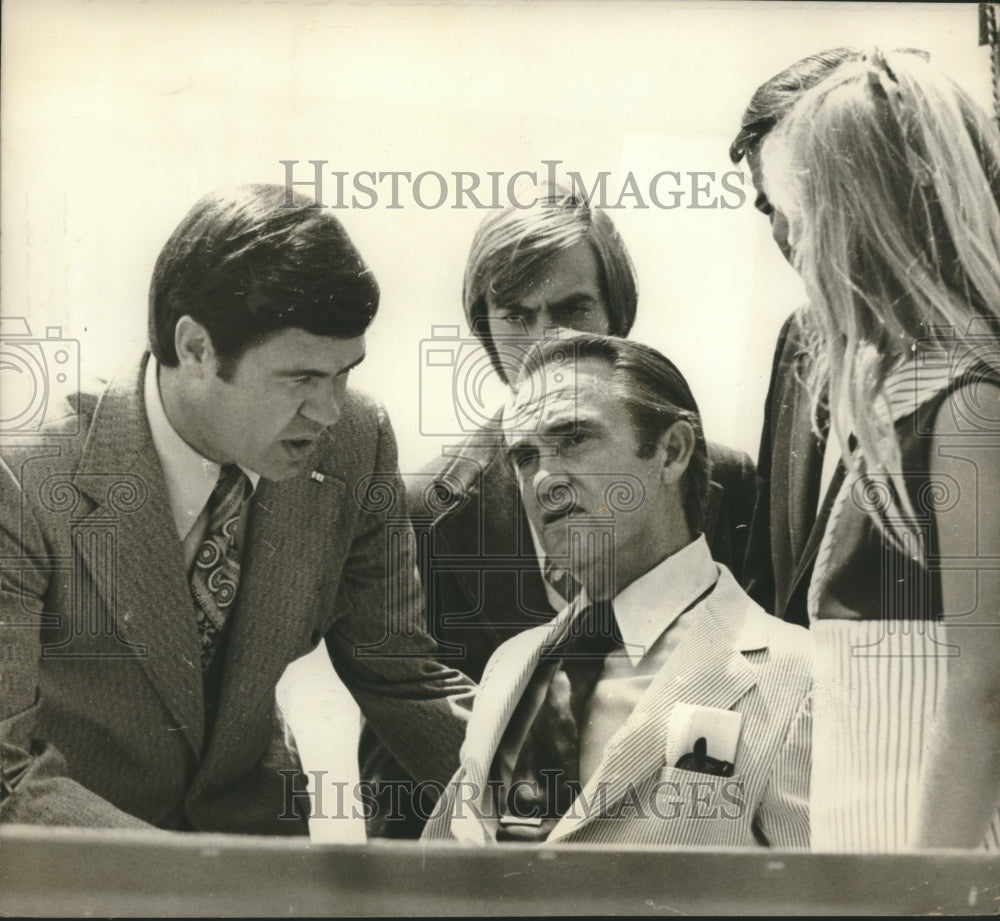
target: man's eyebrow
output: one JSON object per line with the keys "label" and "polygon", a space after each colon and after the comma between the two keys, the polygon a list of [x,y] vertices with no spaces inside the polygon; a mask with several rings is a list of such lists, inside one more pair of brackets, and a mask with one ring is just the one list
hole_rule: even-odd
{"label": "man's eyebrow", "polygon": [[[592,292],[585,290],[571,292],[557,299],[547,301],[546,304],[550,310],[563,309],[584,302],[597,302]],[[501,301],[497,305],[497,310],[503,310],[530,313],[537,313],[541,307],[526,305],[515,297]]]}
{"label": "man's eyebrow", "polygon": [[580,434],[588,434],[598,431],[600,427],[600,421],[572,416],[567,416],[553,420],[551,423],[542,423],[539,427],[538,434],[545,437],[557,438],[570,437]]}
{"label": "man's eyebrow", "polygon": [[532,449],[532,445],[528,436],[524,434],[515,434],[512,442],[505,439],[503,448],[505,456],[509,459],[513,459],[527,451]]}
{"label": "man's eyebrow", "polygon": [[349,365],[343,368],[338,374],[343,374],[348,372],[356,368],[364,361],[366,357],[366,353],[362,353],[356,360]]}
{"label": "man's eyebrow", "polygon": [[591,291],[580,291],[572,292],[558,299],[549,302],[550,309],[558,309],[573,306],[585,302],[596,302],[596,299]]}
{"label": "man's eyebrow", "polygon": [[496,309],[499,311],[513,311],[530,313],[537,312],[538,308],[534,307],[529,307],[515,297],[496,301]]}
{"label": "man's eyebrow", "polygon": [[334,376],[338,376],[347,373],[355,368],[364,361],[366,355],[363,354],[353,362],[338,371],[333,375],[327,370],[306,367],[285,369],[281,370],[275,372],[276,376],[283,378],[292,378],[303,377],[324,378]]}
{"label": "man's eyebrow", "polygon": [[307,368],[295,368],[283,369],[275,371],[275,376],[283,378],[316,377],[318,378],[330,376],[328,371],[317,369]]}
{"label": "man's eyebrow", "polygon": [[[599,419],[583,419],[568,415],[554,420],[550,423],[542,422],[530,433],[516,433],[510,437],[515,440],[506,442],[504,452],[509,459],[515,459],[519,455],[528,452],[538,451],[545,453],[556,450],[556,446],[546,447],[545,442],[572,437],[581,434],[592,434],[601,430],[601,423]],[[535,443],[540,439],[542,444]]]}
{"label": "man's eyebrow", "polygon": [[570,436],[574,434],[578,431],[578,422],[573,418],[567,417],[562,419],[558,419],[549,424],[543,424],[540,428],[541,433],[547,436],[555,437]]}

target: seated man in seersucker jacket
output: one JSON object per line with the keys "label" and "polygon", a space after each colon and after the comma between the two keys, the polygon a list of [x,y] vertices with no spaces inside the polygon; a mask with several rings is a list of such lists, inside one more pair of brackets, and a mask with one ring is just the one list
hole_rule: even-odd
{"label": "seated man in seersucker jacket", "polygon": [[585,335],[538,345],[528,356],[504,415],[505,448],[517,473],[527,513],[544,551],[567,569],[580,589],[554,620],[511,638],[494,653],[482,678],[456,773],[425,830],[424,838],[484,846],[514,842],[620,845],[809,848],[811,637],[807,630],[771,617],[745,594],[727,568],[714,561],[700,527],[708,481],[707,453],[697,405],[679,370],[656,350],[625,340]]}
{"label": "seated man in seersucker jacket", "polygon": [[[489,425],[445,449],[418,475],[407,477],[407,501],[414,528],[426,536],[429,555],[421,560],[428,630],[438,641],[441,660],[477,680],[492,652],[505,640],[527,628],[550,620],[566,601],[566,577],[547,562],[525,517],[514,474],[504,458],[499,413]],[[505,384],[516,376],[520,359],[533,342],[562,329],[625,337],[635,321],[638,296],[635,272],[626,247],[608,215],[565,188],[545,186],[533,208],[509,208],[484,219],[474,239],[466,268],[463,296],[466,319]],[[729,567],[739,581],[756,494],[754,465],[747,454],[710,442],[711,479],[703,529],[714,558]],[[363,731],[360,750],[361,776],[380,788],[378,811],[368,823],[369,836],[412,837],[418,835],[431,802],[413,802],[408,792],[414,788],[368,726]]]}

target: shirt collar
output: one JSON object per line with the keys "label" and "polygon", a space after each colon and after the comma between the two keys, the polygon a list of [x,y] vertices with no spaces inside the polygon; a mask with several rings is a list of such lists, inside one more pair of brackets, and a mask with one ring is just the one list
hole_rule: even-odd
{"label": "shirt collar", "polygon": [[950,385],[951,381],[962,371],[968,370],[972,365],[962,366],[961,362],[947,361],[940,363],[929,361],[908,360],[891,371],[886,377],[882,389],[892,421],[896,422],[916,411],[919,406]]}
{"label": "shirt collar", "polygon": [[[172,515],[179,537],[183,541],[191,530],[206,504],[217,482],[221,468],[219,464],[200,455],[173,428],[164,409],[158,385],[158,365],[155,356],[149,355],[144,380],[144,398],[146,414],[154,447],[163,471]],[[260,475],[240,466],[251,482],[253,490],[257,487]]]}
{"label": "shirt collar", "polygon": [[637,666],[659,638],[674,622],[677,618],[716,583],[719,577],[719,568],[712,558],[704,535],[700,535],[697,539],[666,559],[628,586],[613,599],[613,608],[632,664]]}

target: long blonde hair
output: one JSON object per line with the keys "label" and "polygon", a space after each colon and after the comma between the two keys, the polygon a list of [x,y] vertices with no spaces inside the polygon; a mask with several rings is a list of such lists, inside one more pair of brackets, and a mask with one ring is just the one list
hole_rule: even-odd
{"label": "long blonde hair", "polygon": [[[901,51],[887,54],[875,50],[841,66],[805,95],[764,143],[763,160],[766,192],[772,204],[788,218],[795,266],[803,277],[811,303],[803,318],[812,358],[807,380],[816,419],[826,398],[846,463],[852,461],[848,438],[853,434],[860,452],[861,474],[888,477],[904,516],[912,520],[913,510],[903,483],[900,454],[885,389],[887,376],[914,356],[920,342],[946,347],[984,319],[995,324],[1000,313],[1000,135],[990,118],[963,90],[921,58]],[[997,367],[996,349],[986,349],[980,359]]]}

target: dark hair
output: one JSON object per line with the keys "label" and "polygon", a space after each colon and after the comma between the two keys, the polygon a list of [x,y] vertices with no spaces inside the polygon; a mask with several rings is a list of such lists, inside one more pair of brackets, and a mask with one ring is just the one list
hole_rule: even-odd
{"label": "dark hair", "polygon": [[699,409],[687,382],[677,367],[657,350],[631,340],[588,334],[580,334],[564,339],[542,339],[530,350],[520,373],[522,378],[551,360],[564,362],[567,351],[571,349],[574,361],[591,358],[605,361],[612,369],[611,392],[625,407],[639,443],[638,457],[651,458],[662,435],[677,421],[684,420],[692,426],[695,436],[695,446],[682,482],[685,519],[694,534],[702,530],[710,483],[710,463]]}
{"label": "dark hair", "polygon": [[187,314],[207,328],[220,362],[219,375],[227,379],[246,349],[291,326],[323,337],[352,338],[361,335],[371,323],[378,307],[379,289],[375,279],[338,220],[307,197],[277,185],[256,184],[208,193],[193,206],[165,244],[156,262],[149,293],[149,346],[160,363],[171,368],[179,363],[173,339],[176,323]]}
{"label": "dark hair", "polygon": [[753,95],[741,119],[741,129],[730,146],[729,155],[734,164],[739,163],[743,157],[752,153],[758,148],[764,138],[791,109],[803,93],[819,83],[841,64],[856,57],[860,52],[853,48],[841,47],[822,51],[804,58],[786,68],[759,86]]}
{"label": "dark hair", "polygon": [[638,296],[636,275],[630,256],[611,220],[603,211],[591,207],[586,198],[562,186],[544,184],[536,204],[527,209],[512,207],[486,217],[476,232],[466,267],[463,289],[463,304],[470,329],[487,350],[494,367],[507,384],[507,379],[489,331],[487,319],[487,293],[502,297],[514,291],[536,276],[544,265],[559,253],[582,241],[587,241],[596,256],[606,299],[610,335],[627,336],[635,320]]}

